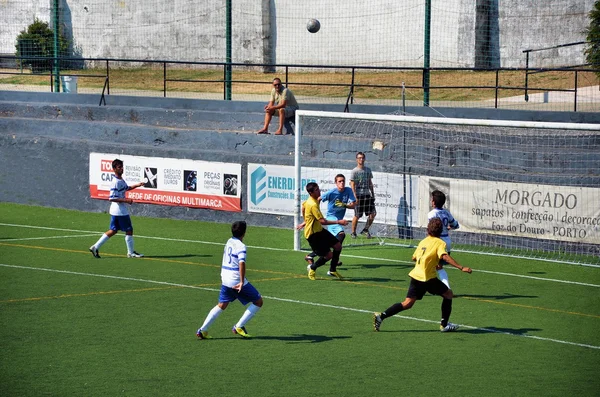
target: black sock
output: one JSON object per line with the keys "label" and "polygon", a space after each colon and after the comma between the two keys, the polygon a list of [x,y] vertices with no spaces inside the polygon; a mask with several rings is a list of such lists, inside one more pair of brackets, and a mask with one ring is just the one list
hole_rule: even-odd
{"label": "black sock", "polygon": [[395,303],[383,312],[382,312],[380,316],[382,320],[388,317],[390,317],[394,315],[399,313],[404,310],[404,308],[401,303]]}
{"label": "black sock", "polygon": [[444,328],[448,323],[449,319],[452,309],[452,299],[449,299],[443,298],[441,309],[442,317],[441,322],[441,324]]}
{"label": "black sock", "polygon": [[322,255],[312,266],[311,264],[311,268],[314,270],[315,270],[319,267],[324,265],[327,261]]}
{"label": "black sock", "polygon": [[338,264],[341,252],[342,251],[335,251],[334,249],[332,259],[330,265],[330,272],[335,272]]}

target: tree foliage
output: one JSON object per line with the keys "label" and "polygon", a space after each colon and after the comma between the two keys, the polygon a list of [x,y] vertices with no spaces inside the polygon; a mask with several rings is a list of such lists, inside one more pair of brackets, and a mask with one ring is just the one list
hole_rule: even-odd
{"label": "tree foliage", "polygon": [[[17,37],[16,44],[16,57],[23,57],[23,64],[31,66],[34,72],[49,71],[53,61],[46,59],[34,59],[40,57],[54,57],[54,31],[50,28],[49,24],[36,18],[25,30],[21,31]],[[69,54],[70,42],[62,33],[59,33],[58,47],[59,57]]]}
{"label": "tree foliage", "polygon": [[[595,69],[600,69],[600,0],[596,0],[592,11],[590,11],[589,16],[590,22],[589,27],[585,30],[587,43],[585,53],[587,62]],[[600,72],[598,74],[600,78]]]}

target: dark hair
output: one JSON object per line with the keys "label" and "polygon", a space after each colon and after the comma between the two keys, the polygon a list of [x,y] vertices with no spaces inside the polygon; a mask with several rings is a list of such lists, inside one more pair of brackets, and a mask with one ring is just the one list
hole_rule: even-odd
{"label": "dark hair", "polygon": [[273,82],[277,81],[281,84],[282,83],[280,78],[277,77],[273,79]]}
{"label": "dark hair", "polygon": [[427,233],[432,236],[435,237],[440,237],[443,229],[443,223],[441,219],[437,218],[432,218],[429,222],[427,228]]}
{"label": "dark hair", "polygon": [[366,160],[366,156],[363,152],[359,152],[356,154],[356,158],[358,158],[359,155],[362,155]]}
{"label": "dark hair", "polygon": [[246,231],[247,225],[245,221],[237,221],[232,224],[232,225],[231,229],[233,237],[239,238],[243,237]]}
{"label": "dark hair", "polygon": [[123,166],[123,161],[119,159],[115,159],[114,161],[113,159],[112,165],[111,163],[113,169],[117,167],[119,165]]}
{"label": "dark hair", "polygon": [[446,197],[444,193],[438,190],[436,190],[431,193],[431,196],[436,208],[442,208],[444,205],[446,201]]}
{"label": "dark hair", "polygon": [[315,182],[309,182],[306,186],[306,191],[310,194],[315,191],[315,190],[318,186],[319,185]]}
{"label": "dark hair", "polygon": [[346,179],[344,175],[340,173],[341,174],[337,174],[334,179],[335,182],[337,182],[337,179],[341,177],[342,178],[344,178],[344,181]]}

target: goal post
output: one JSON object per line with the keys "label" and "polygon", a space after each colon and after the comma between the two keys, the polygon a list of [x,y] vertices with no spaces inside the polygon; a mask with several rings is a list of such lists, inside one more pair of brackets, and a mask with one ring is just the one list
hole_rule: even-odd
{"label": "goal post", "polygon": [[[295,157],[295,188],[294,250],[308,249],[308,244],[296,227],[301,221],[301,204],[308,196],[305,190],[306,182],[317,181],[323,193],[333,187],[335,174],[344,174],[349,187],[351,170],[356,166],[355,154],[362,151],[366,156],[365,165],[372,169],[377,214],[372,227],[373,240],[362,236],[350,240],[350,226],[346,227],[345,247],[367,244],[413,246],[426,235],[427,215],[430,210],[430,193],[439,189],[447,195],[446,207],[460,223],[460,228],[450,232],[454,251],[473,252],[600,266],[600,130],[600,125],[593,124],[447,118],[313,111],[299,110],[296,114]],[[355,211],[347,210],[345,219],[352,220]],[[358,233],[365,221],[364,215],[359,221]],[[324,215],[327,209],[323,203],[321,208]]]}

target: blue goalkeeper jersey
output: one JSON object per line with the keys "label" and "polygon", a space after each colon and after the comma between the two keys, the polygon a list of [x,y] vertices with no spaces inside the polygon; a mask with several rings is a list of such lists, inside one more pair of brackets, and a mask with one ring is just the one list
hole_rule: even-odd
{"label": "blue goalkeeper jersey", "polygon": [[321,195],[321,202],[328,202],[326,217],[328,219],[334,219],[341,220],[344,218],[346,211],[346,207],[343,206],[339,207],[335,205],[336,201],[341,202],[346,205],[355,201],[356,201],[355,197],[351,188],[346,186],[341,192],[336,188],[334,188]]}

